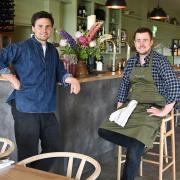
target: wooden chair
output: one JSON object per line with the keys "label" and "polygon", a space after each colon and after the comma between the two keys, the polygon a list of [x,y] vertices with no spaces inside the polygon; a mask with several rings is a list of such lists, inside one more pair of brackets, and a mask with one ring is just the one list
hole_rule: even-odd
{"label": "wooden chair", "polygon": [[9,139],[0,137],[0,159],[4,159],[8,157],[14,150],[15,148],[15,144],[10,140]]}
{"label": "wooden chair", "polygon": [[[163,118],[162,123],[160,129],[159,137],[157,137],[159,142],[155,141],[154,144],[158,144],[159,146],[158,152],[153,152],[154,148],[146,153],[144,156],[145,157],[142,157],[140,165],[140,176],[144,175],[143,174],[143,164],[144,162],[153,164],[154,165],[158,165],[159,171],[159,180],[163,180],[163,173],[171,167],[172,167],[172,171],[173,177],[172,175],[172,180],[176,180],[176,175],[175,156],[175,140],[174,121],[174,114],[172,110],[170,114],[167,117]],[[122,147],[120,146],[118,146],[118,163],[117,180],[120,180],[121,172],[120,173],[122,163],[126,162],[125,161],[125,156],[126,155],[122,154]],[[170,145],[170,146],[168,149],[167,146]],[[169,137],[170,137],[170,139],[166,139]],[[167,127],[167,123],[169,123],[168,125]],[[169,141],[169,145],[168,143]],[[168,151],[169,149],[169,153]]]}
{"label": "wooden chair", "polygon": [[93,158],[83,154],[68,152],[49,152],[51,153],[46,153],[33,156],[23,160],[17,163],[17,164],[26,166],[28,164],[35,161],[44,159],[49,158],[61,157],[65,158],[69,158],[67,167],[67,171],[66,176],[70,178],[74,178],[72,176],[73,165],[73,161],[74,159],[78,159],[81,160],[81,161],[78,168],[77,166],[77,172],[75,176],[75,179],[80,180],[86,161],[87,162],[94,166],[95,170],[94,171],[87,179],[88,180],[94,180],[99,176],[101,171],[101,167],[99,163],[94,159]]}

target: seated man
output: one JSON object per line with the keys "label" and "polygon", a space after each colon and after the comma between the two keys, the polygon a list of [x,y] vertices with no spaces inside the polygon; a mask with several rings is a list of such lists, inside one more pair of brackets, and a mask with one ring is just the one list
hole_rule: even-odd
{"label": "seated man", "polygon": [[119,87],[117,108],[119,108],[126,105],[127,97],[131,100],[136,100],[138,104],[133,112],[129,118],[127,123],[124,127],[118,126],[115,122],[105,121],[99,129],[99,135],[103,138],[114,143],[127,148],[126,160],[123,173],[121,180],[134,180],[138,167],[139,167],[140,159],[144,151],[144,147],[152,147],[157,134],[159,128],[161,124],[162,117],[166,116],[173,108],[176,102],[180,101],[180,84],[178,79],[167,60],[164,56],[152,50],[153,38],[151,30],[143,27],[136,30],[134,37],[134,43],[137,53],[127,61],[127,64],[124,70],[124,74]]}

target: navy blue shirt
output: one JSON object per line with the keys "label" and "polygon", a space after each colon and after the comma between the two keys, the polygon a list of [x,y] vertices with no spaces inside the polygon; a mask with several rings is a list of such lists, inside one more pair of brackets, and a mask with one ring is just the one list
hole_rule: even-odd
{"label": "navy blue shirt", "polygon": [[12,64],[18,79],[20,80],[21,85],[20,90],[14,90],[8,99],[8,101],[15,99],[17,109],[22,112],[37,113],[41,113],[54,112],[56,105],[56,83],[59,82],[65,86],[65,79],[71,75],[67,73],[62,62],[59,59],[59,55],[55,47],[50,43],[46,42],[46,51],[44,56],[41,43],[37,41],[34,37],[29,39],[18,43],[12,44],[5,49],[0,50],[0,68],[1,72],[8,67],[10,63]]}
{"label": "navy blue shirt", "polygon": [[[166,57],[152,50],[153,58],[152,75],[155,83],[158,89],[160,94],[165,97],[167,104],[180,101],[180,81],[177,77],[171,66],[168,62]],[[139,55],[138,53],[133,56],[133,57],[129,59],[126,66],[124,70],[124,75],[121,82],[118,93],[118,102],[125,102],[127,99],[129,91],[131,87],[131,82],[130,84],[129,76],[132,70],[134,63],[138,66],[142,68],[148,66],[150,61],[150,54],[145,57],[145,62],[143,66],[140,65],[139,59]]]}

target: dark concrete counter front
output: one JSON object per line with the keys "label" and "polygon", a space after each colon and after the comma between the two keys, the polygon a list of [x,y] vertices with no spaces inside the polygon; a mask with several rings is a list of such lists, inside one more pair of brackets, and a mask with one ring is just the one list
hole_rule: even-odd
{"label": "dark concrete counter front", "polygon": [[81,84],[81,91],[78,95],[70,94],[69,91],[69,87],[64,88],[58,85],[57,90],[58,88],[57,103],[58,103],[57,116],[60,122],[60,129],[61,129],[64,142],[64,150],[82,153],[90,155],[94,157],[99,157],[110,150],[114,149],[114,145],[104,140],[98,136],[98,128],[103,120],[104,120],[115,110],[116,106],[116,101],[117,93],[120,81],[120,76],[115,76],[109,75],[109,79],[107,77],[102,80],[94,79],[95,80],[85,82],[80,80]]}
{"label": "dark concrete counter front", "polygon": [[[91,155],[96,156],[113,149],[113,145],[104,140],[100,139],[97,134],[98,128],[100,124],[109,113],[112,112],[115,107],[115,102],[117,94],[119,83],[120,74],[116,73],[113,76],[110,72],[105,74],[101,74],[97,76],[91,76],[78,79],[81,83],[81,91],[78,95],[70,94],[69,87],[64,88],[57,84],[57,116],[60,121],[60,128],[62,131],[64,143],[64,149],[67,151],[71,151],[80,152]],[[0,110],[1,114],[0,119],[0,136],[10,138],[15,142],[14,133],[14,122],[11,113],[10,106],[6,102],[7,97],[13,90],[9,82],[1,77],[0,80]],[[14,151],[12,159],[16,160],[16,150]]]}

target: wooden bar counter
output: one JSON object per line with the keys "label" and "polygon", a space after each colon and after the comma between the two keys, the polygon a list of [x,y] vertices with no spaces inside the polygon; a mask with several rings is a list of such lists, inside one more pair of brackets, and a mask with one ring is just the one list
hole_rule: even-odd
{"label": "wooden bar counter", "polygon": [[[98,135],[98,129],[102,121],[106,119],[116,108],[116,99],[118,91],[119,84],[122,76],[122,72],[111,73],[113,72],[108,72],[101,74],[79,78],[78,78],[81,84],[81,91],[78,95],[70,94],[70,90],[69,87],[61,87],[58,83],[57,88],[57,107],[56,114],[58,119],[60,123],[60,129],[62,134],[62,138],[64,142],[64,150],[82,153],[98,158],[103,156],[103,154],[114,149],[114,145],[102,139]],[[10,106],[5,103],[7,96],[11,93],[13,89],[11,88],[10,83],[1,78],[0,81],[0,114],[1,112],[0,121],[0,136],[9,138],[14,141],[14,131],[13,124],[14,122],[11,113]],[[16,153],[14,153],[12,159],[16,160]],[[175,68],[176,71],[180,72],[180,68]]]}
{"label": "wooden bar counter", "polygon": [[81,84],[81,91],[78,95],[70,94],[70,90],[69,87],[64,88],[59,85],[57,87],[57,110],[56,114],[60,122],[60,130],[61,130],[64,142],[64,150],[82,153],[95,157],[98,159],[105,153],[113,149],[114,149],[114,145],[102,139],[98,135],[98,129],[102,121],[105,120],[116,107],[116,101],[117,93],[120,81],[122,76],[120,72],[113,73],[108,71],[107,73],[101,74],[94,76],[90,76],[78,78]]}

